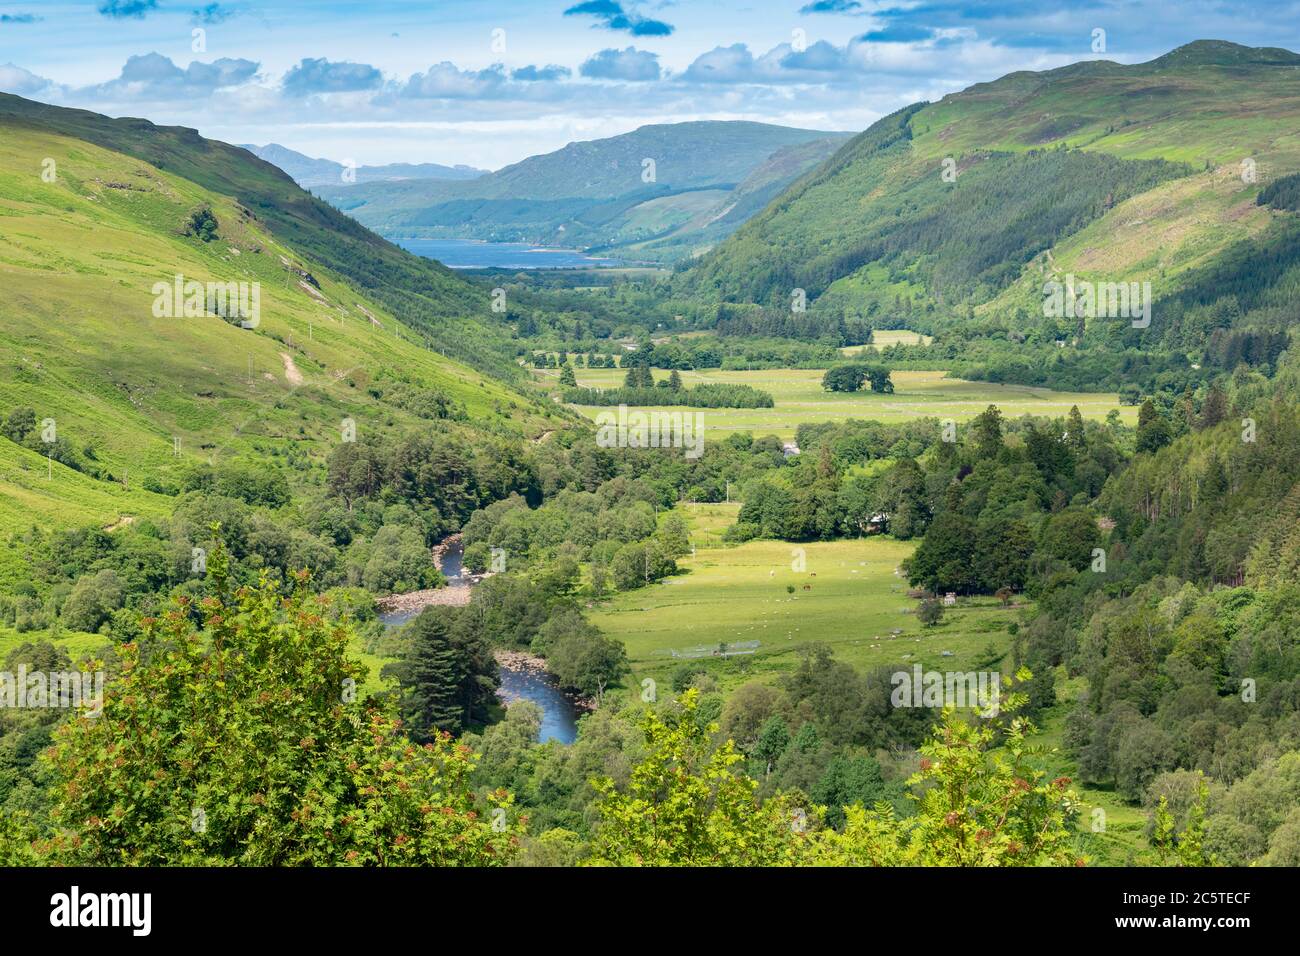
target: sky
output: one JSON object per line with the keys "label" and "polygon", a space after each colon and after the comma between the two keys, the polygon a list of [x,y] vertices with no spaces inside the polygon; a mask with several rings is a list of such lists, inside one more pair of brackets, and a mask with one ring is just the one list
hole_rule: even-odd
{"label": "sky", "polygon": [[1018,70],[1044,70],[1089,58],[1141,63],[1193,39],[1215,39],[1300,50],[1300,0],[1248,3],[1219,0],[998,0],[480,0],[116,0],[0,2],[0,90],[46,102],[196,128],[206,136],[236,143],[279,143],[310,155],[363,164],[430,162],[494,169],[572,142],[616,135],[646,124],[704,119],[741,119],[818,129],[859,131],[891,111]]}

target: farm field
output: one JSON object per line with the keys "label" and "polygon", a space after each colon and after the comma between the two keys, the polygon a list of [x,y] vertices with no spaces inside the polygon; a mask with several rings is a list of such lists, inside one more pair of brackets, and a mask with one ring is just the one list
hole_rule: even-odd
{"label": "farm field", "polygon": [[[1018,615],[991,598],[960,602],[936,628],[924,629],[913,614],[918,602],[907,597],[907,579],[894,571],[915,545],[883,537],[847,541],[794,543],[766,540],[725,548],[715,545],[716,533],[732,521],[739,505],[680,505],[691,522],[696,554],[678,560],[683,572],[648,588],[620,594],[590,613],[591,620],[605,633],[625,642],[634,677],[627,683],[635,688],[646,675],[661,681],[691,655],[701,655],[724,685],[758,676],[774,676],[794,666],[798,646],[816,641],[830,645],[838,658],[859,668],[912,663],[948,670],[976,668],[990,642],[1001,652],[1010,645],[1006,625]],[[733,647],[756,641],[754,653],[719,659],[711,652],[723,642]],[[802,551],[805,571],[791,568]]]}
{"label": "farm field", "polygon": [[882,330],[878,329],[873,331],[873,342],[867,345],[843,346],[839,351],[846,356],[854,356],[862,354],[875,352],[892,345],[900,344],[907,345],[929,344],[933,340],[932,336],[908,330]]}
{"label": "farm field", "polygon": [[[1128,425],[1136,422],[1137,407],[1120,405],[1116,394],[1060,392],[1044,388],[961,380],[942,370],[893,371],[894,394],[878,394],[867,391],[849,394],[825,392],[821,386],[823,370],[775,370],[731,371],[714,370],[681,372],[683,383],[688,386],[704,383],[746,384],[771,393],[775,408],[737,409],[702,409],[707,436],[715,439],[740,430],[792,439],[799,424],[859,418],[895,423],[926,416],[962,422],[975,417],[990,404],[996,404],[1008,419],[1024,415],[1064,416],[1076,403],[1085,418],[1101,420],[1114,408]],[[579,386],[605,388],[621,386],[626,373],[619,369],[574,369]],[[558,370],[536,370],[534,374],[543,380],[555,381]],[[602,410],[598,407],[574,406],[578,411],[592,419]],[[656,372],[656,381],[666,373]]]}
{"label": "farm field", "polygon": [[[920,665],[938,670],[1012,669],[1009,657],[990,665],[988,645],[1004,656],[1011,645],[1006,626],[1018,617],[1019,609],[1004,609],[989,598],[962,599],[935,628],[926,630],[917,623],[905,579],[892,571],[913,550],[913,544],[884,537],[824,543],[752,542],[729,548],[721,546],[721,532],[736,519],[738,503],[682,505],[677,510],[688,518],[697,553],[678,562],[685,572],[651,587],[619,595],[589,615],[594,624],[626,643],[633,674],[624,681],[630,695],[638,695],[647,676],[663,686],[678,666],[692,658],[681,655],[709,650],[700,660],[726,692],[754,678],[773,681],[796,664],[798,646],[814,641],[830,644],[837,658],[862,669],[883,665]],[[1080,847],[1096,865],[1131,865],[1134,856],[1146,852],[1146,811],[1123,800],[1111,789],[1086,786],[1076,781],[1085,829],[1091,831],[1095,810],[1103,810],[1104,829],[1082,836]],[[1038,717],[1034,745],[1059,751],[1049,760],[1052,774],[1078,778],[1078,769],[1061,745],[1067,714],[1087,683],[1057,670],[1057,703]],[[754,653],[718,658],[710,651],[723,641],[733,648],[758,640]],[[795,548],[803,548],[807,572],[795,573],[791,567]]]}

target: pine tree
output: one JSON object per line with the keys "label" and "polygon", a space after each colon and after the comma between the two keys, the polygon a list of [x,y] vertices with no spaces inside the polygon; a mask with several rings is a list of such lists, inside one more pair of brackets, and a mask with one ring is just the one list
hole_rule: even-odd
{"label": "pine tree", "polygon": [[973,420],[972,427],[975,438],[977,455],[981,458],[995,458],[1003,448],[1002,433],[1002,417],[999,409],[993,405],[989,405],[987,409]]}
{"label": "pine tree", "polygon": [[1139,408],[1136,448],[1137,452],[1153,452],[1170,443],[1171,439],[1170,430],[1164,418],[1156,409],[1151,400],[1147,398]]}
{"label": "pine tree", "polygon": [[1228,402],[1226,394],[1216,385],[1212,385],[1207,393],[1200,420],[1200,428],[1205,429],[1213,427],[1226,419],[1228,414]]}
{"label": "pine tree", "polygon": [[411,661],[410,678],[411,731],[415,739],[426,739],[439,730],[454,732],[461,730],[462,713],[458,700],[460,670],[450,638],[448,618],[436,613],[423,613],[414,628],[414,654]]}
{"label": "pine tree", "polygon": [[1084,434],[1084,423],[1078,405],[1073,405],[1067,417],[1067,441],[1073,448],[1082,449],[1085,443]]}
{"label": "pine tree", "polygon": [[425,610],[411,625],[412,652],[408,658],[385,667],[384,673],[396,676],[404,692],[404,703],[413,739],[430,740],[439,730],[456,733],[485,721],[497,686],[495,661],[488,646],[469,625],[469,619],[456,607],[433,607]]}

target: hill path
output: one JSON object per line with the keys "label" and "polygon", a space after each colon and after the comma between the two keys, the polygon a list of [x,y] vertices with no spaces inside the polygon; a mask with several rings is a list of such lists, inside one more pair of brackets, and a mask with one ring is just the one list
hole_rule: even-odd
{"label": "hill path", "polygon": [[284,363],[284,370],[287,381],[292,385],[297,386],[303,384],[304,378],[290,354],[282,351],[280,355]]}

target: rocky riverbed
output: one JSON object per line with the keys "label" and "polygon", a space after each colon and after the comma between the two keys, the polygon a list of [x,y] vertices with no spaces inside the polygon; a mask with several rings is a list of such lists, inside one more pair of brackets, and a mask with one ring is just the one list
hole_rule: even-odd
{"label": "rocky riverbed", "polygon": [[[562,696],[577,712],[588,712],[595,709],[596,703],[593,699],[559,689],[543,658],[522,651],[496,650],[494,655],[503,677],[508,673],[528,677],[552,686],[556,694]],[[508,701],[512,696],[509,691],[510,681],[503,680],[503,686],[498,694]]]}

